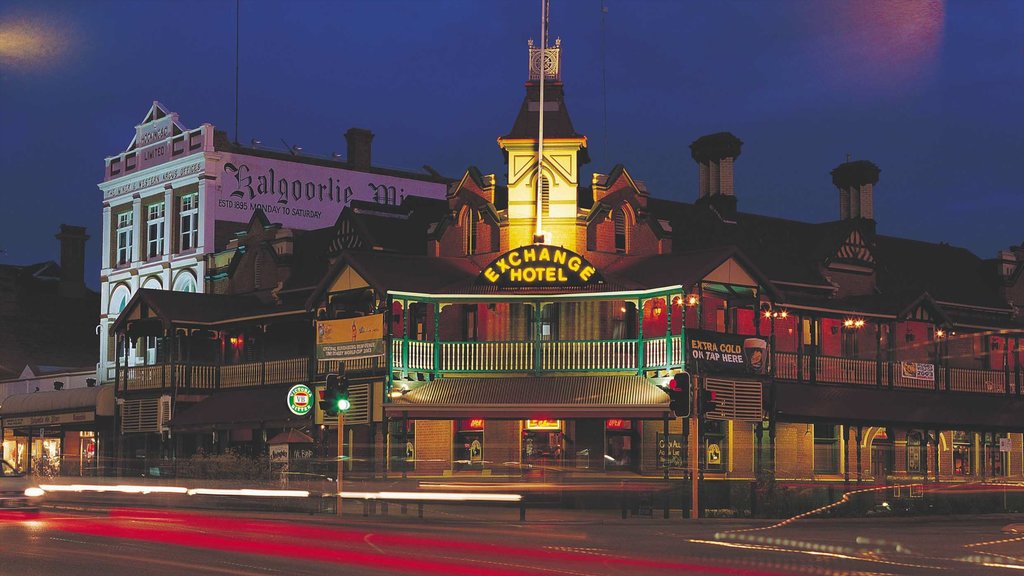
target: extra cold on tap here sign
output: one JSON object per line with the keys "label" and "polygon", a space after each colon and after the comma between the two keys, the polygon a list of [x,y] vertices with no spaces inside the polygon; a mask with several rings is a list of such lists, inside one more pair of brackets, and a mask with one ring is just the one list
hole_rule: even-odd
{"label": "extra cold on tap here sign", "polygon": [[687,359],[692,362],[696,362],[702,371],[708,372],[762,375],[767,373],[769,352],[767,340],[760,337],[727,334],[698,330],[687,330],[686,335]]}

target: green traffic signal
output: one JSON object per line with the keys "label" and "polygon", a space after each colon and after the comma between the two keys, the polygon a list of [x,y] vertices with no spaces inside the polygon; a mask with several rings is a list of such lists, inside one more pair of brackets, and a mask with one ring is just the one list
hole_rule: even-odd
{"label": "green traffic signal", "polygon": [[351,407],[351,403],[347,398],[343,397],[337,399],[336,403],[336,407],[338,412],[346,412]]}
{"label": "green traffic signal", "polygon": [[335,416],[350,409],[351,403],[348,398],[348,392],[350,384],[348,378],[343,376],[339,378],[338,374],[328,374],[325,379],[325,388],[321,408],[324,412],[326,416]]}

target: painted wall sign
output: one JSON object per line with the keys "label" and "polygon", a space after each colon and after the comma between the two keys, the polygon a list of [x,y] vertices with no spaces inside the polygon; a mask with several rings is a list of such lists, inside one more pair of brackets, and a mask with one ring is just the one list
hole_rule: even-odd
{"label": "painted wall sign", "polygon": [[477,284],[505,287],[545,287],[582,286],[603,283],[604,279],[593,265],[582,256],[574,252],[558,246],[536,244],[516,248],[498,257],[482,271],[477,280]]}
{"label": "painted wall sign", "polygon": [[767,374],[769,362],[769,348],[766,339],[758,337],[752,337],[698,330],[686,330],[687,356],[689,360],[696,361],[701,371],[716,372],[725,372],[758,375]]}
{"label": "painted wall sign", "polygon": [[317,321],[317,351],[318,359],[325,360],[339,360],[360,358],[384,354],[384,314],[373,315],[346,319],[321,321]]}
{"label": "painted wall sign", "polygon": [[670,434],[666,436],[662,432],[656,433],[658,450],[657,455],[657,466],[660,468],[667,466],[675,468],[681,468],[684,464],[683,455],[684,443],[682,434]]}
{"label": "painted wall sign", "polygon": [[95,420],[95,411],[88,411],[86,412],[79,412],[48,415],[13,417],[6,417],[2,419],[3,427],[9,428],[71,423],[84,422],[90,422]]}
{"label": "painted wall sign", "polygon": [[308,386],[301,384],[292,387],[289,391],[287,397],[288,408],[293,413],[300,416],[307,414],[312,408],[314,404],[313,399],[313,392]]}
{"label": "painted wall sign", "polygon": [[129,182],[125,184],[106,190],[104,194],[104,199],[109,200],[141,189],[164,184],[184,177],[197,175],[203,172],[204,166],[204,160],[201,158],[184,165]]}
{"label": "painted wall sign", "polygon": [[262,209],[271,222],[298,229],[315,229],[333,225],[342,209],[354,199],[396,206],[408,195],[445,199],[447,190],[445,184],[406,178],[237,154],[223,153],[219,176],[220,190],[215,199],[216,219],[225,221],[248,222],[256,208]]}

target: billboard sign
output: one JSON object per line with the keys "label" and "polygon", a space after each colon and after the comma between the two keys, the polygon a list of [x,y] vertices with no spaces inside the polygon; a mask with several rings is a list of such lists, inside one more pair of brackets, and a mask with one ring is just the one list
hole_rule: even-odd
{"label": "billboard sign", "polygon": [[317,321],[317,356],[319,360],[344,360],[384,355],[384,313],[345,319]]}
{"label": "billboard sign", "polygon": [[217,172],[220,184],[215,201],[215,212],[217,221],[248,222],[256,208],[262,209],[271,222],[295,229],[318,229],[333,225],[344,207],[355,199],[386,205],[399,205],[406,196],[412,195],[441,199],[446,198],[447,188],[444,183],[296,162],[239,154],[223,153],[220,168],[207,167],[207,173]]}
{"label": "billboard sign", "polygon": [[759,376],[767,374],[769,366],[769,347],[766,338],[721,333],[699,330],[686,330],[687,359],[696,363],[702,371],[710,372],[743,374]]}

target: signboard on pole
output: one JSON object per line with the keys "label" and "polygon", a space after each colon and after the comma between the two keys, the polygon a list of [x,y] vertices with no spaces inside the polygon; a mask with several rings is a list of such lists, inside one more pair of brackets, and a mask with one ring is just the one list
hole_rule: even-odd
{"label": "signboard on pole", "polygon": [[304,416],[312,409],[313,403],[313,394],[311,389],[307,386],[303,384],[299,384],[292,387],[289,391],[287,397],[288,408],[292,413],[300,416]]}
{"label": "signboard on pole", "polygon": [[1012,440],[1009,438],[999,438],[999,452],[1011,452],[1012,448]]}

